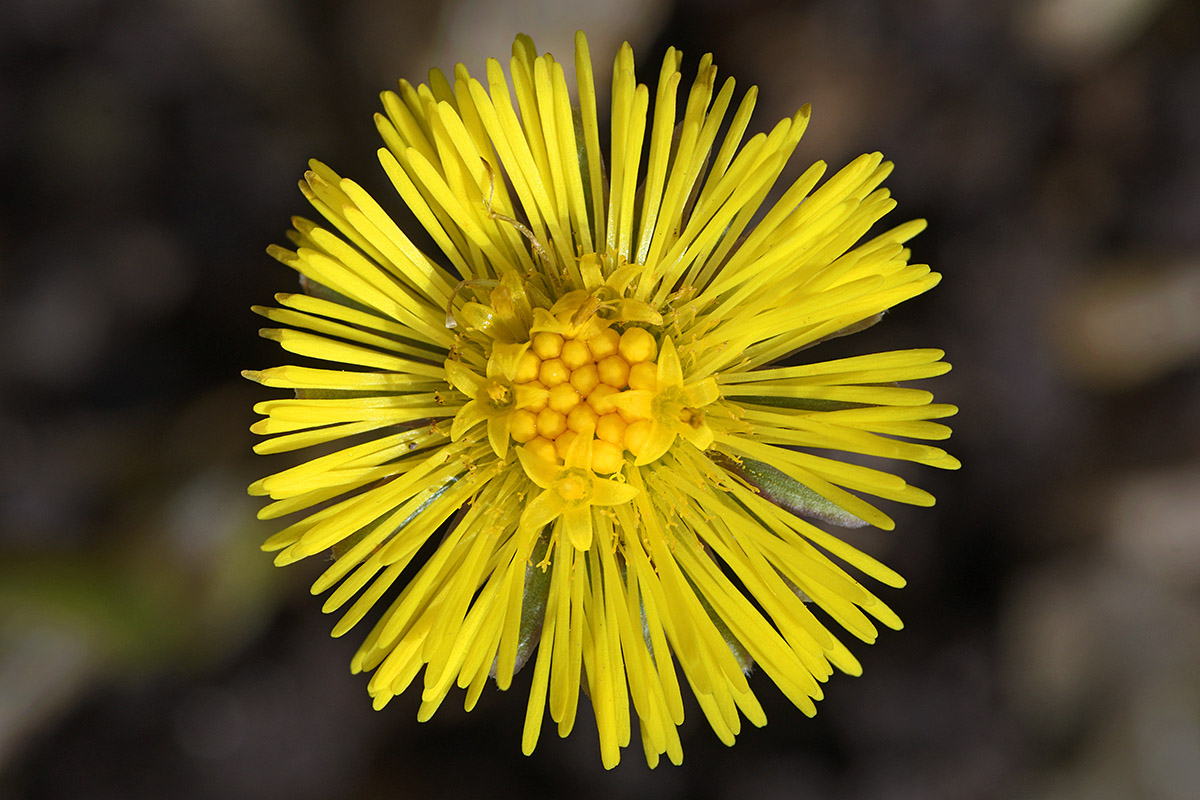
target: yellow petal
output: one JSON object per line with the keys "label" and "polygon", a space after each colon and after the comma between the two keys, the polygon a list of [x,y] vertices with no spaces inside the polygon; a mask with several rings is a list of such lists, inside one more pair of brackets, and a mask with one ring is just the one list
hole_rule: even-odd
{"label": "yellow petal", "polygon": [[720,398],[720,391],[715,378],[710,377],[698,382],[688,385],[683,392],[687,405],[697,408],[701,408],[714,402]]}
{"label": "yellow petal", "polygon": [[706,424],[699,427],[694,427],[687,425],[680,426],[679,435],[686,439],[692,444],[700,450],[706,450],[712,443],[714,436],[712,429]]}
{"label": "yellow petal", "polygon": [[594,438],[594,425],[586,424],[576,433],[578,434],[571,443],[564,457],[565,468],[590,469]]}
{"label": "yellow petal", "polygon": [[675,439],[676,433],[672,427],[656,420],[653,424],[650,434],[641,454],[635,461],[635,465],[642,466],[656,461],[669,450]]}
{"label": "yellow petal", "polygon": [[456,442],[461,436],[480,422],[487,418],[478,402],[472,399],[466,403],[454,418],[451,429],[451,439]]}
{"label": "yellow petal", "polygon": [[610,506],[628,502],[634,499],[638,494],[639,490],[629,484],[611,480],[596,478],[593,484],[593,495],[590,503],[597,506]]}
{"label": "yellow petal", "polygon": [[550,314],[556,316],[564,311],[575,312],[590,296],[589,292],[582,290],[574,290],[563,295],[550,307]]}
{"label": "yellow petal", "polygon": [[676,349],[670,336],[664,336],[658,361],[657,378],[657,387],[660,392],[669,387],[682,385],[682,368]]}
{"label": "yellow petal", "polygon": [[593,535],[592,516],[590,506],[585,505],[574,507],[567,507],[563,513],[563,529],[568,539],[575,548],[582,551],[590,547]]}
{"label": "yellow petal", "polygon": [[644,265],[639,263],[630,263],[613,270],[606,282],[606,284],[619,294],[624,294],[629,283],[644,269]]}
{"label": "yellow petal", "polygon": [[517,447],[516,452],[526,474],[536,485],[544,489],[550,489],[558,478],[563,468],[530,452],[524,447]]}
{"label": "yellow petal", "polygon": [[488,433],[489,441],[495,453],[502,459],[506,456],[509,441],[511,416],[507,414],[488,419]]}
{"label": "yellow petal", "polygon": [[566,505],[553,489],[548,489],[540,494],[527,504],[521,516],[520,527],[524,530],[536,530],[540,529],[563,513]]}
{"label": "yellow petal", "polygon": [[663,321],[662,316],[649,304],[641,301],[630,299],[623,299],[618,304],[618,310],[616,318],[623,322],[638,322],[653,325],[661,325]]}
{"label": "yellow petal", "polygon": [[594,253],[589,253],[583,255],[579,260],[579,265],[584,285],[589,292],[594,290],[604,283],[601,270],[601,259],[599,255]]}
{"label": "yellow petal", "polygon": [[544,400],[548,397],[549,391],[539,385],[517,384],[514,385],[515,395],[515,408],[524,408],[538,403]]}
{"label": "yellow petal", "polygon": [[627,390],[613,395],[609,398],[613,405],[639,418],[650,418],[652,414],[652,405],[655,393],[648,390]]}
{"label": "yellow petal", "polygon": [[488,335],[495,335],[496,315],[490,306],[474,302],[467,302],[458,311],[458,315],[462,320],[465,329],[480,331]]}
{"label": "yellow petal", "polygon": [[493,343],[491,356],[488,361],[486,369],[488,378],[503,377],[511,381],[515,375],[520,358],[529,346],[529,342],[510,344],[497,341]]}
{"label": "yellow petal", "polygon": [[483,384],[483,379],[460,362],[447,360],[445,364],[446,377],[449,383],[469,397],[475,397]]}
{"label": "yellow petal", "polygon": [[545,331],[561,333],[565,332],[565,328],[546,308],[533,308],[533,321],[529,331],[531,335],[535,333]]}

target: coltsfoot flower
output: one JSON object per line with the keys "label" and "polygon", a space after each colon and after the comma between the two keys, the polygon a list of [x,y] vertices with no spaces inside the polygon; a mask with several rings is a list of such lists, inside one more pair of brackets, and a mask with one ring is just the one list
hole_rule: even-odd
{"label": "coltsfoot flower", "polygon": [[608,148],[603,149],[588,43],[579,34],[574,61],[575,103],[562,64],[518,36],[507,76],[494,59],[481,83],[463,69],[384,94],[379,162],[434,249],[427,253],[356,183],[314,160],[300,187],[326,223],[295,218],[291,250],[272,246],[270,254],[301,274],[303,293],[277,295],[277,307],[255,309],[278,326],[264,331],[287,351],[327,366],[282,366],[245,374],[296,396],[257,404],[260,454],[314,448],[311,459],[252,484],[251,493],[272,498],[260,517],[300,516],[264,543],[280,566],[332,550],[332,562],[312,587],[340,617],[332,632],[339,637],[383,606],[352,663],[380,709],[423,673],[419,718],[428,719],[456,685],[472,709],[490,678],[505,690],[528,659],[534,660],[521,748],[533,751],[547,711],[563,737],[574,726],[582,687],[594,708],[603,765],[613,767],[636,727],[649,763],[680,761],[685,682],[720,740],[732,744],[743,717],[756,726],[767,721],[747,676],[756,665],[803,713],[811,715],[833,670],[858,675],[861,666],[831,626],[869,643],[901,620],[845,569],[896,588],[901,576],[817,525],[894,527],[868,497],[931,506],[931,495],[860,459],[861,455],[955,469],[959,462],[925,440],[945,439],[950,429],[933,421],[956,413],[924,390],[897,385],[947,372],[940,349],[906,350],[819,362],[797,351],[877,321],[884,311],[935,286],[939,275],[909,262],[905,242],[924,227],[914,220],[861,241],[895,203],[881,184],[892,168],[879,154],[864,155],[822,182],[826,164],[816,163],[763,208],[809,121],[808,106],[764,133],[746,137],[757,92],[752,88],[735,104],[734,80],[721,81],[708,54],[680,97],[682,53],[668,49],[654,90],[636,82],[632,50],[625,44],[614,59]]}

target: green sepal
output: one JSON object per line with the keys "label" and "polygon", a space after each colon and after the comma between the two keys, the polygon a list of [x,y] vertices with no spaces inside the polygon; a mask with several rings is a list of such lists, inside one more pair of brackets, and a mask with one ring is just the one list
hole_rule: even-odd
{"label": "green sepal", "polygon": [[762,497],[800,517],[807,519],[815,519],[842,527],[853,528],[864,527],[867,523],[773,466],[748,458],[735,459],[720,453],[710,452],[709,456],[715,462],[756,490]]}
{"label": "green sepal", "polygon": [[749,675],[753,670],[756,662],[745,647],[711,605],[702,593],[696,591],[696,596],[712,622],[724,640],[744,674]]}
{"label": "green sepal", "polygon": [[[545,528],[535,545],[526,568],[515,664],[513,674],[519,672],[528,661],[540,641],[551,584],[552,568],[539,566],[544,561],[548,548],[553,524]],[[493,663],[491,676],[495,678],[496,663]]]}
{"label": "green sepal", "polygon": [[294,392],[296,399],[313,400],[336,400],[374,397],[399,396],[405,393],[370,390],[349,390],[327,389],[297,388]]}
{"label": "green sepal", "polygon": [[[755,662],[749,652],[714,608],[690,577],[684,576],[707,616],[723,639],[744,674],[749,675],[753,670]],[[711,548],[707,545],[696,541],[702,552],[701,557],[716,561]],[[644,634],[648,645],[650,645],[648,629]],[[643,609],[643,623],[645,627],[644,607]]]}
{"label": "green sepal", "polygon": [[[459,479],[455,477],[450,477],[443,480],[441,484],[425,489],[426,497],[415,510],[399,523],[394,525],[392,534],[402,529],[422,513]],[[386,518],[387,513],[381,515],[338,542],[334,543],[330,549],[334,560],[340,558],[349,551],[370,532],[374,531],[377,525]],[[380,547],[384,546],[385,542],[381,542]]]}
{"label": "green sepal", "polygon": [[[585,130],[583,124],[581,108],[577,105],[572,105],[572,120],[582,187],[584,196],[586,217],[590,223],[595,219],[594,213],[596,198],[592,198],[590,166],[588,159]],[[602,181],[606,183],[606,178],[603,173],[603,159],[601,159]],[[593,237],[598,235],[593,231]]]}
{"label": "green sepal", "polygon": [[299,283],[303,294],[338,304],[348,308],[369,313],[376,313],[373,309],[342,294],[312,279],[302,273],[299,277]]}
{"label": "green sepal", "polygon": [[730,391],[726,395],[740,404],[748,404],[807,411],[822,412],[869,407],[868,404],[824,399],[795,397],[791,396],[751,396],[737,395]]}

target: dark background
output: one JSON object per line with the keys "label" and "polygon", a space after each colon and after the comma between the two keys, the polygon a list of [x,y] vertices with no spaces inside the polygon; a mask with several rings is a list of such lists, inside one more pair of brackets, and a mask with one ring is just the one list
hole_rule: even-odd
{"label": "dark background", "polygon": [[[1200,173],[1200,5],[1191,0],[962,0],[678,2],[161,0],[6,0],[0,11],[0,797],[41,798],[616,797],[694,798],[1192,798],[1200,781]],[[731,751],[718,743],[693,705],[683,729],[685,766],[647,771],[636,740],[614,772],[602,771],[589,716],[565,742],[548,729],[532,759],[518,750],[528,675],[509,693],[488,692],[469,717],[453,694],[430,723],[417,724],[414,691],[377,714],[347,664],[357,640],[334,640],[307,587],[320,563],[275,571],[257,544],[272,531],[243,487],[284,462],[251,455],[251,404],[269,393],[238,378],[238,370],[284,363],[247,308],[293,288],[294,276],[263,253],[307,207],[294,184],[313,155],[386,197],[372,120],[380,90],[462,59],[476,76],[522,30],[569,64],[573,29],[587,29],[600,84],[621,39],[632,41],[643,81],[653,83],[665,47],[683,48],[686,75],[708,50],[724,73],[761,88],[755,132],[811,101],[815,113],[790,174],[821,158],[835,167],[877,148],[899,165],[889,183],[901,206],[887,221],[928,217],[913,254],[945,274],[940,288],[894,311],[882,325],[838,344],[844,353],[917,346],[942,346],[957,368],[930,388],[962,407],[949,448],[966,464],[958,474],[904,468],[903,475],[939,496],[936,509],[895,509],[898,530],[862,541],[909,578],[909,588],[882,593],[908,626],[856,651],[866,675],[833,678],[816,719],[803,718],[762,676],[753,679],[771,724],[744,731]]]}

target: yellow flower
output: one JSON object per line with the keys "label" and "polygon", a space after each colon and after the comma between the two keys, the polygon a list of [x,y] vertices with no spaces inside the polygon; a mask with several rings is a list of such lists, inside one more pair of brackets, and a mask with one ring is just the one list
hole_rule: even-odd
{"label": "yellow flower", "polygon": [[272,246],[271,254],[301,274],[304,293],[277,295],[278,307],[255,309],[278,326],[263,331],[288,351],[326,366],[281,366],[245,375],[295,396],[257,404],[260,454],[315,448],[312,458],[254,483],[250,492],[272,498],[260,517],[298,516],[263,545],[282,566],[332,549],[333,559],[314,585],[327,613],[344,608],[335,637],[373,615],[373,626],[351,662],[380,709],[423,673],[419,719],[427,719],[457,685],[472,709],[490,677],[507,690],[521,666],[534,659],[521,749],[533,752],[547,711],[563,737],[573,729],[582,687],[594,708],[603,764],[612,768],[636,728],[649,764],[682,761],[683,680],[721,741],[732,744],[743,717],[756,726],[766,721],[747,676],[752,665],[809,716],[834,669],[858,675],[861,666],[828,623],[867,643],[900,620],[843,567],[897,588],[900,575],[815,524],[893,528],[893,521],[865,497],[931,506],[932,496],[859,457],[872,456],[957,469],[956,459],[922,440],[945,439],[950,430],[934,420],[956,413],[923,390],[898,384],[946,373],[941,350],[906,350],[819,362],[798,351],[873,323],[890,307],[930,289],[940,276],[910,259],[905,244],[924,224],[911,221],[859,242],[895,204],[881,184],[892,168],[879,154],[864,155],[822,182],[825,164],[815,164],[763,207],[810,119],[808,106],[764,133],[746,137],[757,91],[736,95],[706,55],[682,98],[682,53],[668,49],[654,90],[636,82],[629,45],[620,48],[613,68],[610,146],[603,152],[591,60],[581,33],[574,58],[575,104],[561,63],[518,36],[508,74],[493,60],[482,83],[463,69],[382,95],[380,164],[434,247],[425,253],[359,185],[314,160],[300,188],[327,223],[295,219],[291,250]]}

